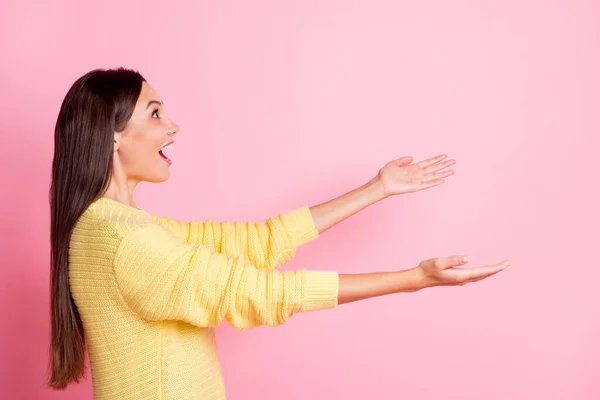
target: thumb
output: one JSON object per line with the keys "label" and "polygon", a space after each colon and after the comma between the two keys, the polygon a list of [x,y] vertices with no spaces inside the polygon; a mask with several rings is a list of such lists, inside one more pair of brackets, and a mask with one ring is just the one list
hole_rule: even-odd
{"label": "thumb", "polygon": [[413,161],[413,157],[411,156],[405,156],[407,157],[403,157],[396,160],[396,164],[399,166],[404,166],[409,164]]}

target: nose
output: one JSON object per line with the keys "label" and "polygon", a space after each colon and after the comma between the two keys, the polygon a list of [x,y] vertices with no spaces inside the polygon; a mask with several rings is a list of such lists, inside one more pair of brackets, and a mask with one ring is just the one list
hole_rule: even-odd
{"label": "nose", "polygon": [[173,121],[171,121],[171,125],[168,130],[168,135],[176,135],[178,132],[179,134],[179,128],[178,124]]}

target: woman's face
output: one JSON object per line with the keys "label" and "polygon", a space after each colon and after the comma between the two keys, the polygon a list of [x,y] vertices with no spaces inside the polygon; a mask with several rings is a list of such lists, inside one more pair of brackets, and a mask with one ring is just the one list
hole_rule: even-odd
{"label": "woman's face", "polygon": [[124,131],[115,133],[114,162],[116,167],[123,173],[128,181],[139,182],[143,181],[154,182],[161,182],[169,179],[171,161],[166,155],[174,141],[174,137],[179,131],[179,126],[165,115],[162,101],[155,91],[147,82],[143,82],[141,91],[133,113]]}

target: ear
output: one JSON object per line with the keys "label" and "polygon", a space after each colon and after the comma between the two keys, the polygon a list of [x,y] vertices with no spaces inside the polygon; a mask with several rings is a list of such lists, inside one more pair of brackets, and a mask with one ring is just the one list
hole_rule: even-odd
{"label": "ear", "polygon": [[117,152],[119,149],[120,148],[121,134],[117,132],[115,132],[114,135],[114,152]]}

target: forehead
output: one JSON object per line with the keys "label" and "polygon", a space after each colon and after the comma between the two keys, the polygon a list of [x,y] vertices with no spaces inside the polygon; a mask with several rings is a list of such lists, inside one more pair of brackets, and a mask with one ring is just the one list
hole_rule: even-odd
{"label": "forehead", "polygon": [[138,98],[137,105],[144,108],[146,107],[149,101],[153,100],[158,101],[162,101],[152,86],[146,82],[142,82],[142,88],[140,94]]}

